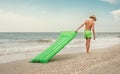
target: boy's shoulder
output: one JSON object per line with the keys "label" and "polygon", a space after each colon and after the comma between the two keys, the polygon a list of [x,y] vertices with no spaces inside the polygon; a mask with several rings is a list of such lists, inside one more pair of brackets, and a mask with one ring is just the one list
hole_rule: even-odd
{"label": "boy's shoulder", "polygon": [[89,19],[85,20],[85,23],[88,23],[89,21]]}

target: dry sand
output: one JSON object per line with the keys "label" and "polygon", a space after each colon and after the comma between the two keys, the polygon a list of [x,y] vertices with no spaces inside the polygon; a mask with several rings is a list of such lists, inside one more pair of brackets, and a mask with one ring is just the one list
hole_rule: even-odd
{"label": "dry sand", "polygon": [[72,54],[68,54],[56,55],[50,62],[46,64],[38,63],[30,63],[28,62],[30,59],[25,60],[17,61],[6,63],[1,63],[0,66],[0,74],[120,74],[120,45],[114,45],[116,46],[112,46],[108,48],[104,48],[100,49],[92,50],[90,54],[86,54],[85,52],[76,53]]}

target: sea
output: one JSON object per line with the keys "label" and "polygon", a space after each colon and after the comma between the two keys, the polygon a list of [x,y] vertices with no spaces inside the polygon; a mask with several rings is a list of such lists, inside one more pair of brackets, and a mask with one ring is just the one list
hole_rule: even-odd
{"label": "sea", "polygon": [[[61,32],[0,32],[0,63],[2,63],[14,61],[19,60],[28,59],[35,56],[47,48],[55,42],[60,33]],[[96,40],[91,39],[91,45],[90,50],[94,50],[96,49],[108,47],[114,45],[120,44],[120,32],[100,32],[96,33]],[[65,54],[74,53],[85,52],[85,42],[86,40],[84,38],[83,33],[78,33],[78,35],[63,49],[58,53],[61,54]]]}

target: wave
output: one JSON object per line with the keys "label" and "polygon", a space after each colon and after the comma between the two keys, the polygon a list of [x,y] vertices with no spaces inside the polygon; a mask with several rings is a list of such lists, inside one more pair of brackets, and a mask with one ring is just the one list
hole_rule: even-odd
{"label": "wave", "polygon": [[119,38],[120,38],[120,36],[116,36]]}
{"label": "wave", "polygon": [[0,42],[0,44],[11,43],[47,43],[52,42],[52,38],[51,40],[49,39],[40,39],[28,40],[24,40],[20,39],[18,40],[6,39],[8,40],[4,39],[1,39]]}
{"label": "wave", "polygon": [[24,43],[28,42],[32,42],[41,43],[47,43],[52,41],[53,40],[45,39],[41,39],[39,40],[31,40],[19,41],[22,42],[26,42]]}
{"label": "wave", "polygon": [[[50,39],[52,40],[48,39],[39,39],[41,40],[37,39],[39,40],[27,40],[21,41],[23,43],[20,43],[20,40],[18,43],[12,43],[4,44],[0,44],[0,56],[2,55],[11,54],[22,53],[26,53],[30,52],[31,53],[36,52],[40,52],[40,51],[45,49],[47,48],[55,42],[57,40]],[[92,49],[101,48],[113,45],[120,44],[120,38],[98,38],[95,40],[91,40],[91,47]],[[73,39],[65,48],[72,48],[85,49],[85,39]],[[67,49],[63,49],[65,50]]]}

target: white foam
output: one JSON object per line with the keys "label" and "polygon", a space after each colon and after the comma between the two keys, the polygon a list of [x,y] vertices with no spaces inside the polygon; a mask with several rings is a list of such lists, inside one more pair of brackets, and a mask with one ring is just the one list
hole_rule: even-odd
{"label": "white foam", "polygon": [[[37,44],[39,43],[27,44],[28,43],[16,44],[8,44],[8,47],[4,48],[0,47],[0,63],[8,62],[12,61],[25,59],[30,58],[36,55],[48,47],[53,43],[55,42],[55,40],[51,40],[53,41],[49,43],[43,43]],[[112,45],[120,44],[120,38],[99,38],[97,39],[94,41],[95,40],[91,40],[91,49],[101,48],[108,47]],[[75,39],[71,41],[64,49],[63,51],[62,49],[62,53],[66,52],[64,53],[71,52],[71,53],[83,51],[85,48],[85,39]],[[14,46],[12,47],[11,45],[12,45]],[[10,45],[11,47],[9,47]]]}

